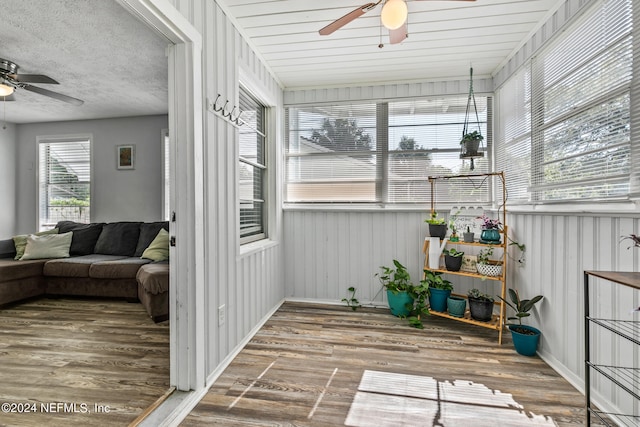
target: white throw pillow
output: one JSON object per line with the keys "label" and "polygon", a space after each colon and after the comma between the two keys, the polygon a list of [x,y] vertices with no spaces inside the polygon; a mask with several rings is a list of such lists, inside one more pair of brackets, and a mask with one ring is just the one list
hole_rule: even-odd
{"label": "white throw pillow", "polygon": [[24,254],[20,260],[27,260],[53,258],[65,258],[69,257],[69,252],[72,240],[73,232],[66,232],[68,233],[46,235],[38,236],[32,235],[27,238],[27,242]]}

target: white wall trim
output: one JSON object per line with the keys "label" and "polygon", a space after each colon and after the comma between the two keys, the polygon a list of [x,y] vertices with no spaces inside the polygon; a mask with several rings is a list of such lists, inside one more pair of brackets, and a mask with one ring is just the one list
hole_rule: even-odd
{"label": "white wall trim", "polygon": [[168,49],[169,63],[169,121],[170,137],[181,149],[176,151],[175,172],[171,185],[171,210],[176,212],[177,222],[170,222],[170,233],[177,238],[177,246],[170,248],[170,335],[170,384],[183,391],[202,389],[205,385],[205,359],[206,351],[204,305],[204,236],[195,230],[202,230],[204,223],[204,189],[202,75],[202,37],[186,18],[165,0],[117,0],[145,23],[156,29],[173,43]]}

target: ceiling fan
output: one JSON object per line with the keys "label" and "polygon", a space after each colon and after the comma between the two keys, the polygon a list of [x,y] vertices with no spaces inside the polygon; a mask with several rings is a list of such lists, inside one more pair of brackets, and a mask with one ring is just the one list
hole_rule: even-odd
{"label": "ceiling fan", "polygon": [[[405,0],[385,0],[381,13],[381,22],[389,31],[390,44],[396,44],[401,42],[408,37],[408,30],[407,26],[408,10]],[[376,8],[383,0],[379,0],[376,2],[363,5],[336,20],[319,30],[319,35],[327,35],[331,34],[362,15]],[[447,0],[450,1],[476,1],[474,0]],[[378,47],[384,47],[381,43]],[[425,1],[423,0],[414,0],[417,1]]]}
{"label": "ceiling fan", "polygon": [[46,89],[31,85],[30,83],[47,84],[59,84],[57,81],[45,75],[35,74],[18,74],[19,66],[11,61],[0,58],[0,99],[7,101],[15,101],[13,94],[16,89],[23,89],[78,106],[84,103],[82,100],[75,98]]}

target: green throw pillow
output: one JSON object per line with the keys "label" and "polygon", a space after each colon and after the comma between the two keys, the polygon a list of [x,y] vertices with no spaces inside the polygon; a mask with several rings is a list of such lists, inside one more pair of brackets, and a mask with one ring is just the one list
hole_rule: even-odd
{"label": "green throw pillow", "polygon": [[70,256],[69,252],[73,236],[73,232],[67,232],[67,233],[36,236],[32,235],[27,238],[27,243],[21,260],[43,259],[56,258],[66,258]]}
{"label": "green throw pillow", "polygon": [[161,229],[157,235],[147,248],[143,251],[141,258],[149,259],[155,261],[163,261],[169,259],[169,233],[165,229]]}
{"label": "green throw pillow", "polygon": [[[24,254],[25,249],[27,244],[27,239],[30,235],[19,235],[13,237],[15,247],[16,251],[15,260],[20,260]],[[58,234],[59,230],[58,228],[56,228],[49,230],[35,233],[34,235],[39,236],[53,234]]]}

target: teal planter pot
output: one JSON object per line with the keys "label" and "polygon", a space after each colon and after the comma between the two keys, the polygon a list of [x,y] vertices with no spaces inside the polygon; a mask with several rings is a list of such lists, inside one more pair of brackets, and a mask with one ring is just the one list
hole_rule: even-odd
{"label": "teal planter pot", "polygon": [[452,290],[446,290],[433,288],[429,287],[430,294],[429,299],[430,309],[436,311],[441,312],[445,312],[447,309],[447,300],[450,296]]}
{"label": "teal planter pot", "polygon": [[458,297],[452,297],[450,296],[447,300],[448,311],[450,315],[456,317],[461,318],[464,316],[466,309],[466,299]]}
{"label": "teal planter pot", "polygon": [[483,229],[481,233],[480,241],[481,243],[492,244],[500,244],[501,237],[500,236],[499,230],[495,229]]}
{"label": "teal planter pot", "polygon": [[[535,355],[536,353],[541,332],[537,329],[533,327],[525,325],[509,325],[509,329],[510,329],[514,346],[518,354],[531,357]],[[514,330],[514,328],[522,328],[533,332],[536,334],[531,335],[520,333]]]}
{"label": "teal planter pot", "polygon": [[387,289],[387,297],[389,306],[392,314],[399,317],[406,316],[410,313],[410,309],[406,306],[413,307],[414,299],[405,291],[394,293]]}

